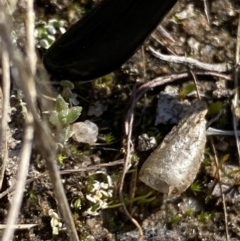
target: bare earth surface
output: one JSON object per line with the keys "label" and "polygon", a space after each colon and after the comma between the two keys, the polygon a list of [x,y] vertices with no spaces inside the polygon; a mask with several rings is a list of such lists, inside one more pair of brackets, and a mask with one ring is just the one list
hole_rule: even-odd
{"label": "bare earth surface", "polygon": [[[123,158],[122,140],[125,136],[122,128],[126,113],[130,106],[130,101],[135,83],[139,86],[157,77],[185,72],[191,70],[195,73],[202,70],[202,74],[196,76],[200,94],[210,107],[206,117],[208,121],[215,117],[221,110],[222,114],[210,127],[232,130],[232,117],[230,109],[234,85],[233,84],[232,69],[222,71],[223,77],[203,73],[204,69],[186,64],[160,60],[153,55],[154,51],[169,55],[187,57],[209,64],[226,64],[228,68],[233,68],[235,61],[239,12],[239,0],[209,0],[209,23],[206,15],[203,1],[180,0],[161,24],[172,38],[161,35],[157,29],[138,52],[120,68],[110,75],[91,83],[77,83],[72,90],[59,85],[55,85],[57,92],[74,99],[72,94],[77,94],[77,100],[83,109],[79,120],[83,121],[87,119],[92,121],[99,127],[99,135],[96,145],[79,144],[71,139],[63,145],[59,145],[59,153],[57,160],[60,171],[85,168],[100,164],[109,163]],[[216,136],[211,138],[215,146],[220,163],[221,185],[225,195],[227,226],[225,221],[223,201],[219,187],[219,179],[216,174],[216,167],[209,137],[205,149],[204,158],[194,184],[184,192],[180,194],[163,195],[141,183],[136,175],[143,163],[157,145],[148,148],[140,147],[139,136],[145,134],[156,139],[158,145],[176,123],[172,122],[161,123],[155,126],[156,112],[159,95],[171,95],[167,87],[171,86],[177,94],[176,100],[189,106],[196,97],[196,93],[190,90],[194,84],[192,75],[188,73],[185,77],[167,84],[152,88],[136,105],[132,139],[135,149],[133,165],[125,179],[124,196],[127,207],[133,217],[139,221],[144,233],[144,241],[175,241],[179,240],[198,241],[219,241],[226,240],[226,225],[229,233],[229,240],[235,241],[240,240],[239,222],[240,218],[239,160],[234,137]],[[115,166],[81,172],[61,175],[65,190],[80,239],[102,241],[112,240],[127,241],[137,240],[138,232],[123,212],[116,191],[117,181],[122,170],[122,165]],[[17,230],[14,237],[15,241],[26,240],[68,240],[63,220],[59,217],[57,205],[49,178],[46,176],[27,183],[18,223],[27,224],[37,224],[37,226],[26,230]],[[37,0],[35,3],[37,48],[40,62],[47,46],[65,30],[95,5],[96,1],[53,1]],[[13,86],[11,101],[12,108],[9,125],[9,158],[1,193],[13,186],[16,181],[19,154],[23,132],[24,114],[23,108]],[[25,34],[23,21],[26,1],[20,1],[13,15],[17,46],[24,50]],[[37,177],[46,171],[45,162],[38,153],[36,136],[36,143],[32,155],[28,178]],[[5,222],[12,195],[11,191],[4,196],[0,194],[0,216],[1,224]],[[53,235],[53,220],[59,233]],[[189,126],[190,133],[194,126]],[[112,139],[108,140],[109,132]],[[208,72],[212,70],[210,65]],[[204,153],[198,153],[202,157]],[[63,223],[63,227],[57,224]]]}

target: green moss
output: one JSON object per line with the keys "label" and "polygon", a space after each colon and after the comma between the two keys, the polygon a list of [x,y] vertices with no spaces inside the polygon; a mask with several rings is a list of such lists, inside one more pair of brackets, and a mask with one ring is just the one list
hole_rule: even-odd
{"label": "green moss", "polygon": [[115,138],[112,133],[108,133],[104,135],[104,139],[106,143],[107,144],[111,144],[115,139]]}
{"label": "green moss", "polygon": [[190,208],[187,210],[186,210],[185,214],[188,216],[192,216],[194,213],[195,212],[194,209]]}
{"label": "green moss", "polygon": [[57,157],[57,161],[59,164],[63,164],[65,159],[67,158],[67,157],[60,153]]}
{"label": "green moss", "polygon": [[203,222],[207,221],[211,218],[211,214],[207,212],[202,211],[198,216],[197,214],[197,219],[199,222]]}
{"label": "green moss", "polygon": [[109,74],[107,75],[106,75],[98,79],[92,83],[94,91],[96,92],[100,92],[98,94],[100,93],[106,97],[112,94],[113,85],[113,81],[112,76],[113,75]]}
{"label": "green moss", "polygon": [[198,182],[200,181],[195,181],[197,182],[192,183],[190,187],[190,190],[195,194],[201,191],[202,189],[202,187],[200,183]]}
{"label": "green moss", "polygon": [[211,194],[207,194],[205,198],[205,203],[207,203],[212,199],[212,195]]}
{"label": "green moss", "polygon": [[73,207],[76,209],[81,209],[82,203],[81,199],[80,198],[76,198],[73,203]]}
{"label": "green moss", "polygon": [[37,197],[34,191],[32,190],[31,189],[28,193],[28,196],[30,201],[35,201],[33,202],[37,201]]}
{"label": "green moss", "polygon": [[211,103],[209,107],[208,108],[208,115],[215,115],[220,113],[223,109],[223,103],[219,101]]}
{"label": "green moss", "polygon": [[181,220],[181,216],[177,215],[176,215],[172,216],[170,223],[171,222],[173,224],[179,224]]}
{"label": "green moss", "polygon": [[180,99],[184,99],[187,95],[196,89],[196,87],[194,83],[190,83],[185,85],[180,89],[179,93],[179,97]]}

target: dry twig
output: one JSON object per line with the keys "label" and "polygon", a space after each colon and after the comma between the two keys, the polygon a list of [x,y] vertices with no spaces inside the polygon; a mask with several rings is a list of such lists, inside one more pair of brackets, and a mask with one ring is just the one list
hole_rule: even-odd
{"label": "dry twig", "polygon": [[236,91],[235,90],[234,96],[232,102],[232,106],[233,124],[235,135],[236,144],[238,153],[238,158],[239,164],[240,166],[240,142],[239,138],[237,134],[238,123],[238,119],[235,114],[235,110],[236,110],[238,106],[239,96],[239,89],[238,91],[239,85],[238,81],[239,73],[239,64],[240,46],[240,14],[239,17],[238,27],[237,36],[237,42],[235,55],[235,59],[236,65],[234,71],[234,87]]}
{"label": "dry twig", "polygon": [[194,59],[190,57],[182,56],[169,55],[165,55],[157,51],[151,47],[149,47],[150,52],[156,57],[161,60],[173,63],[188,65],[191,67],[193,67],[207,71],[215,71],[219,73],[221,73],[229,71],[233,68],[232,67],[229,63],[222,63],[216,64],[204,63],[200,61]]}
{"label": "dry twig", "polygon": [[219,184],[222,200],[223,205],[224,217],[225,229],[226,241],[227,241],[231,240],[229,239],[228,222],[227,212],[225,196],[223,191],[222,188],[221,178],[221,174],[219,170],[220,169],[219,164],[218,157],[214,143],[211,137],[210,140],[210,141],[212,149],[214,154],[214,158],[216,166],[216,175],[219,182],[218,181],[218,186]]}
{"label": "dry twig", "polygon": [[[19,230],[23,230],[30,229],[34,227],[38,226],[38,224],[17,224],[13,226],[15,228],[13,229]],[[0,230],[8,228],[7,227],[7,225],[5,224],[0,224]]]}
{"label": "dry twig", "polygon": [[204,4],[204,10],[208,23],[209,25],[210,23],[210,9],[208,0],[203,0]]}
{"label": "dry twig", "polygon": [[196,89],[197,96],[200,101],[201,99],[200,92],[198,87],[197,78],[195,74],[191,69],[190,71],[189,71],[193,78],[193,79]]}
{"label": "dry twig", "polygon": [[[125,126],[126,144],[124,160],[124,165],[121,177],[120,176],[119,189],[119,193],[120,201],[122,204],[122,205],[124,212],[131,221],[136,227],[138,229],[139,233],[138,241],[142,241],[143,239],[143,231],[141,227],[137,221],[131,215],[127,209],[125,204],[122,191],[123,191],[123,187],[125,176],[131,165],[130,160],[131,154],[132,154],[134,150],[133,145],[131,140],[132,134],[132,128],[134,117],[134,112],[129,110],[125,119]],[[135,95],[136,91],[135,88],[136,88],[136,84],[133,90],[132,98],[135,99]],[[131,106],[136,102],[134,101],[133,100]],[[133,107],[132,110],[134,109]]]}

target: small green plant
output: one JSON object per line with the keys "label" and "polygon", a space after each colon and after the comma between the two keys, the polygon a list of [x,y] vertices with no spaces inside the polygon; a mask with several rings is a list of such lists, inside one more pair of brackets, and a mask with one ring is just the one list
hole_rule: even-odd
{"label": "small green plant", "polygon": [[210,157],[205,157],[202,163],[204,164],[202,165],[206,167],[207,166],[211,166],[211,163],[212,161]]}
{"label": "small green plant", "polygon": [[48,49],[55,41],[56,37],[60,35],[64,32],[66,31],[65,26],[65,22],[64,20],[56,19],[51,19],[47,22],[43,21],[36,24],[35,31],[35,35],[37,42],[37,47],[40,48]]}
{"label": "small green plant", "polygon": [[82,109],[82,107],[77,107],[77,106],[69,108],[69,104],[63,99],[61,95],[58,95],[56,99],[56,102],[55,111],[51,113],[50,118],[49,116],[49,121],[52,125],[56,127],[60,127],[62,130],[61,136],[61,140],[58,142],[66,142],[72,135],[72,133],[70,125],[72,123],[78,119],[81,113]]}
{"label": "small green plant", "polygon": [[[150,191],[150,192],[144,195],[139,196],[132,199],[131,200],[127,197],[124,199],[125,205],[129,205],[133,203],[143,204],[155,202],[153,201],[157,200],[156,196],[154,195],[153,191]],[[110,201],[108,204],[108,209],[113,208],[117,208],[122,206],[124,204],[117,202],[115,202],[115,199],[114,201]]]}
{"label": "small green plant", "polygon": [[60,233],[58,232],[62,230],[62,221],[61,223],[60,218],[56,212],[55,213],[53,209],[50,209],[48,213],[48,214],[51,219],[50,224],[52,228],[52,233],[53,235],[57,235]]}
{"label": "small green plant", "polygon": [[82,202],[80,198],[76,198],[73,203],[73,207],[76,209],[81,209],[82,205]]}
{"label": "small green plant", "polygon": [[61,125],[61,127],[65,127],[77,120],[81,113],[82,109],[81,107],[73,107],[69,108],[69,104],[63,99],[61,95],[58,95],[56,99],[56,101],[55,112],[52,113],[49,119],[51,124],[52,124],[55,126]]}
{"label": "small green plant", "polygon": [[107,144],[111,144],[115,139],[115,138],[112,133],[108,133],[104,135],[104,139],[106,143]]}
{"label": "small green plant", "polygon": [[189,84],[187,84],[182,87],[179,92],[179,95],[180,99],[184,99],[187,95],[196,89],[195,84],[191,83]]}
{"label": "small green plant", "polygon": [[113,75],[109,74],[104,76],[100,78],[98,78],[95,82],[94,80],[93,85],[94,89],[103,94],[107,96],[108,96],[112,93],[112,89],[113,81],[112,76]]}
{"label": "small green plant", "polygon": [[138,162],[140,158],[139,157],[137,154],[137,152],[136,154],[135,152],[131,154],[131,161],[134,163]]}
{"label": "small green plant", "polygon": [[29,199],[32,201],[36,201],[37,199],[37,197],[34,191],[30,190],[28,193]]}
{"label": "small green plant", "polygon": [[194,213],[195,212],[193,208],[188,208],[190,209],[186,210],[185,214],[188,216],[192,216]]}
{"label": "small green plant", "polygon": [[202,164],[203,162],[203,166],[210,166],[212,162],[211,157],[210,159],[211,153],[211,152],[210,148],[206,147],[204,151],[204,158]]}
{"label": "small green plant", "polygon": [[218,176],[219,171],[222,167],[225,162],[229,159],[230,155],[228,154],[227,154],[223,156],[220,161],[218,167],[217,165],[216,174]]}
{"label": "small green plant", "polygon": [[207,203],[212,199],[212,195],[211,194],[207,194],[205,198],[205,203]]}
{"label": "small green plant", "polygon": [[207,221],[211,218],[211,214],[207,212],[202,211],[198,216],[197,214],[197,219],[199,222],[203,222]]}
{"label": "small green plant", "polygon": [[225,162],[229,160],[230,154],[225,154],[221,159],[219,165],[221,168],[222,166]]}
{"label": "small green plant", "polygon": [[74,88],[74,84],[72,82],[65,80],[63,81],[61,81],[60,84],[62,86],[62,90],[61,94],[65,100],[66,100],[70,103],[70,107],[72,105],[79,105],[79,101],[77,99],[77,94],[73,93],[72,91]]}
{"label": "small green plant", "polygon": [[[88,179],[92,182],[90,185],[88,180],[87,185],[88,186],[86,190],[88,190],[85,194],[85,198],[88,203],[88,209],[84,211],[84,215],[88,215],[95,216],[99,215],[99,211],[108,207],[108,201],[112,199],[113,195],[113,185],[111,177],[103,172],[96,172],[98,173],[91,175]],[[96,180],[96,176],[101,176],[102,180],[100,181]],[[92,175],[93,179],[91,177]]]}
{"label": "small green plant", "polygon": [[145,116],[143,117],[141,126],[142,132],[147,133],[152,136],[154,136],[158,134],[159,133],[159,129],[158,128],[154,126],[155,117],[153,114],[152,116],[148,117],[150,116]]}
{"label": "small green plant", "polygon": [[62,154],[60,154],[57,156],[57,160],[59,164],[63,164],[65,159],[68,158]]}
{"label": "small green plant", "polygon": [[201,184],[197,181],[193,183],[192,183],[190,187],[190,190],[195,194],[201,191],[202,189],[202,188]]}
{"label": "small green plant", "polygon": [[214,102],[209,106],[208,110],[208,114],[210,115],[214,115],[218,114],[222,111],[223,107],[223,103],[219,101],[215,102]]}
{"label": "small green plant", "polygon": [[181,219],[181,216],[177,215],[173,215],[175,216],[172,216],[171,221],[172,224],[176,224],[180,223]]}

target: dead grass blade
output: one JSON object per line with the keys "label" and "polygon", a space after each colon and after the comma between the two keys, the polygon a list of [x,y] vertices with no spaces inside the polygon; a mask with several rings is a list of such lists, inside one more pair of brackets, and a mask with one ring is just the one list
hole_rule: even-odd
{"label": "dead grass blade", "polygon": [[237,133],[238,123],[238,119],[236,115],[235,116],[235,111],[238,107],[239,97],[239,85],[238,81],[239,73],[239,63],[240,45],[240,15],[239,18],[237,35],[237,42],[235,55],[235,59],[236,65],[234,71],[234,87],[236,91],[235,90],[234,96],[232,102],[232,106],[231,106],[233,118],[233,123],[235,135],[236,145],[237,147],[239,164],[240,166],[240,141]]}
{"label": "dead grass blade", "polygon": [[10,105],[9,101],[10,99],[10,74],[9,58],[7,50],[3,46],[2,59],[3,79],[3,93],[1,93],[2,105],[1,122],[0,143],[0,149],[2,152],[2,162],[0,176],[0,189],[2,188],[2,184],[6,167],[8,158],[7,138],[9,129],[7,121],[8,109]]}

